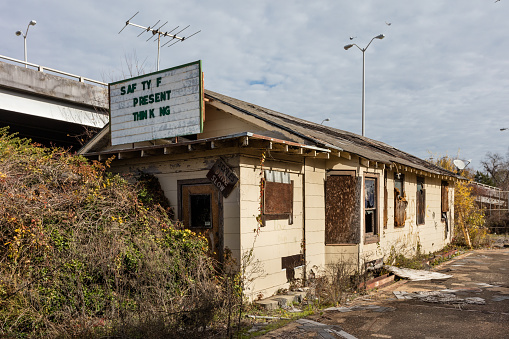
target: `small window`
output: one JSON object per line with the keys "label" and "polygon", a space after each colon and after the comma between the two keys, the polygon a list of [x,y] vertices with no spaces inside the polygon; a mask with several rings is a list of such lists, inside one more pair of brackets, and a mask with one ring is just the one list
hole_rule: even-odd
{"label": "small window", "polygon": [[291,225],[293,222],[293,181],[291,181],[289,173],[278,171],[265,171],[265,177],[262,194],[263,194],[263,220],[267,220],[288,219]]}
{"label": "small window", "polygon": [[425,213],[426,203],[425,196],[424,181],[424,177],[417,176],[417,182],[416,203],[417,225],[420,225],[425,224]]}
{"label": "small window", "polygon": [[405,225],[406,215],[406,208],[408,204],[405,193],[404,188],[404,182],[405,178],[404,174],[400,173],[395,173],[394,176],[394,227],[402,227]]}
{"label": "small window", "polygon": [[211,194],[190,194],[189,198],[190,210],[190,228],[212,228],[212,221]]}
{"label": "small window", "polygon": [[364,225],[365,243],[371,243],[375,242],[379,240],[378,235],[379,234],[378,227],[378,176],[374,174],[366,174],[364,180]]}

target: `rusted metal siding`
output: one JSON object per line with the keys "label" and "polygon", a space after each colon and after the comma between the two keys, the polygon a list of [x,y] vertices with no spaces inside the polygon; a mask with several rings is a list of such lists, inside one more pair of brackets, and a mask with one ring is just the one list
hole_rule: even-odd
{"label": "rusted metal siding", "polygon": [[263,205],[264,209],[263,211],[265,215],[291,215],[293,211],[293,182],[290,184],[265,181],[265,185],[263,193],[264,201]]}
{"label": "rusted metal siding", "polygon": [[326,216],[325,239],[325,244],[356,244],[360,242],[360,196],[362,180],[358,177],[347,175],[332,175],[327,178],[325,189],[326,198],[325,211]]}

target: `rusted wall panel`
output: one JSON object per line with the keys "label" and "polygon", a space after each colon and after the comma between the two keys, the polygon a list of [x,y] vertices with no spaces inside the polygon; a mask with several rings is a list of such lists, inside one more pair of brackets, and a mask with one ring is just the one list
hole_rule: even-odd
{"label": "rusted wall panel", "polygon": [[361,179],[353,176],[340,176],[332,175],[327,178],[326,185],[326,207],[325,205],[326,215],[325,240],[326,244],[355,244],[360,242],[360,205]]}
{"label": "rusted wall panel", "polygon": [[264,197],[264,214],[269,215],[291,215],[293,211],[293,181],[291,184],[271,182],[266,181],[263,193]]}

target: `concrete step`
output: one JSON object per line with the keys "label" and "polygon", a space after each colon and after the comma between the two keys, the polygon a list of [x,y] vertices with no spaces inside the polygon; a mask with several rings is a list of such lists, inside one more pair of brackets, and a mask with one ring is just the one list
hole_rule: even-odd
{"label": "concrete step", "polygon": [[271,310],[283,307],[287,307],[292,306],[293,302],[301,303],[304,299],[306,295],[307,291],[290,291],[285,294],[276,295],[260,300],[253,301],[255,304],[260,305],[263,309]]}

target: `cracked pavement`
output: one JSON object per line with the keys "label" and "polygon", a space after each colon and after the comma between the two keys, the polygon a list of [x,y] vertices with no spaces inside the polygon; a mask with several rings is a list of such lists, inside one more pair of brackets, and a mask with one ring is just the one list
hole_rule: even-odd
{"label": "cracked pavement", "polygon": [[260,338],[281,338],[419,338],[427,339],[442,338],[509,338],[509,248],[488,250],[474,250],[445,263],[433,270],[453,276],[448,279],[420,281],[401,280],[346,305],[330,308],[312,316],[292,322],[286,326],[270,332]]}

